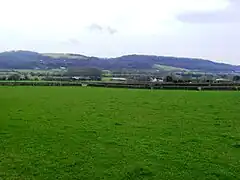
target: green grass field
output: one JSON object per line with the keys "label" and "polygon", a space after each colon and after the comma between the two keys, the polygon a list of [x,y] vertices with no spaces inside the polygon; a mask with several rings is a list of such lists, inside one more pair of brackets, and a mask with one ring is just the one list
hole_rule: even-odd
{"label": "green grass field", "polygon": [[240,92],[211,92],[138,90],[71,87],[0,87],[0,180],[51,179],[91,179],[134,180],[144,179],[169,180],[197,179],[201,180],[210,179],[240,179]]}

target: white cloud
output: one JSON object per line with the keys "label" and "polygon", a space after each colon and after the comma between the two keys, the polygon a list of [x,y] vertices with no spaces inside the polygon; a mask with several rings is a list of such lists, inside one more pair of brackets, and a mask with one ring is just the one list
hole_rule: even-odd
{"label": "white cloud", "polygon": [[[202,56],[211,58],[216,57],[220,60],[225,60],[227,56],[230,58],[229,62],[236,62],[237,57],[233,57],[229,50],[224,54],[224,59],[214,52],[209,51],[217,44],[219,36],[215,36],[213,45],[208,47],[201,37],[207,38],[217,30],[211,25],[211,32],[207,31],[205,26],[198,26],[196,30],[196,25],[186,25],[176,19],[179,14],[187,12],[208,13],[215,11],[224,10],[229,7],[230,1],[226,0],[124,0],[27,0],[0,0],[0,50],[13,49],[21,49],[21,48],[39,51],[57,52],[64,51],[82,53],[91,55],[110,56],[132,53],[140,53],[164,55],[185,56]],[[99,30],[105,33],[93,33],[88,30],[93,24],[97,25]],[[221,35],[229,36],[227,30],[223,28]],[[190,47],[190,49],[184,50],[183,46]]]}
{"label": "white cloud", "polygon": [[222,9],[216,9],[213,11],[200,12],[192,11],[187,11],[180,13],[177,17],[177,19],[183,22],[190,23],[233,23],[240,22],[240,13],[239,9],[240,1],[232,0],[228,1],[226,1],[226,7]]}
{"label": "white cloud", "polygon": [[94,23],[103,26],[111,26],[123,31],[125,33],[129,33],[129,31],[133,33],[137,30],[143,33],[147,33],[153,31],[152,29],[161,29],[161,23],[166,22],[173,19],[175,14],[185,10],[190,10],[205,11],[222,8],[225,6],[225,1],[217,0],[148,0],[100,0],[31,0],[1,0],[0,15],[1,19],[0,20],[1,26],[6,26],[21,29],[29,33],[33,33],[32,30],[40,29],[34,33],[39,34],[39,31],[44,30],[41,34],[46,32],[51,33],[55,31],[63,33],[68,32],[80,31],[85,27]]}

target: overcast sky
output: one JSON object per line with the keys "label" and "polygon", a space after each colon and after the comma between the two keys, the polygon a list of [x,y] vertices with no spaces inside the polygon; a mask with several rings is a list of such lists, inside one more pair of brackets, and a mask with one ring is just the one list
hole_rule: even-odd
{"label": "overcast sky", "polygon": [[128,54],[147,54],[192,57],[197,57],[235,64],[240,64],[240,0],[0,0],[0,51],[13,50],[31,50],[41,52],[64,52],[79,53],[87,55],[105,57],[113,57]]}

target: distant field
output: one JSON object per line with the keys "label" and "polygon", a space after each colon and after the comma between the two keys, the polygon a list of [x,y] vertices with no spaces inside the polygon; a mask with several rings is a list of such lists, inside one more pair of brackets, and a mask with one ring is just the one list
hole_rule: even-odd
{"label": "distant field", "polygon": [[179,68],[171,66],[166,66],[157,64],[156,63],[153,67],[159,70],[168,71],[190,71],[190,70],[182,68]]}
{"label": "distant field", "polygon": [[53,58],[57,58],[55,59],[59,58],[63,58],[76,59],[87,59],[88,57],[82,55],[74,54],[76,55],[71,54],[57,53],[45,53],[42,55],[52,57]]}
{"label": "distant field", "polygon": [[69,87],[0,87],[0,180],[17,179],[85,179],[99,179],[128,180],[147,179],[166,180],[171,179],[175,180],[192,179],[240,179],[240,96],[239,92],[220,92],[166,91],[136,90],[120,89]]}

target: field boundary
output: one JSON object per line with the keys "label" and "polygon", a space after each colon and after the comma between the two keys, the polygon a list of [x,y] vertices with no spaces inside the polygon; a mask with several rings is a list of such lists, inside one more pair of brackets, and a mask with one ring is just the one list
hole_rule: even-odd
{"label": "field boundary", "polygon": [[106,82],[73,82],[55,81],[49,82],[39,81],[35,81],[29,82],[31,81],[23,82],[19,81],[13,82],[7,81],[5,82],[0,82],[0,86],[85,86],[96,87],[117,88],[123,88],[144,89],[153,89],[174,90],[222,90],[239,91],[240,89],[240,84],[238,83],[215,83],[211,84],[207,83],[143,83],[145,82],[139,83],[126,83]]}

